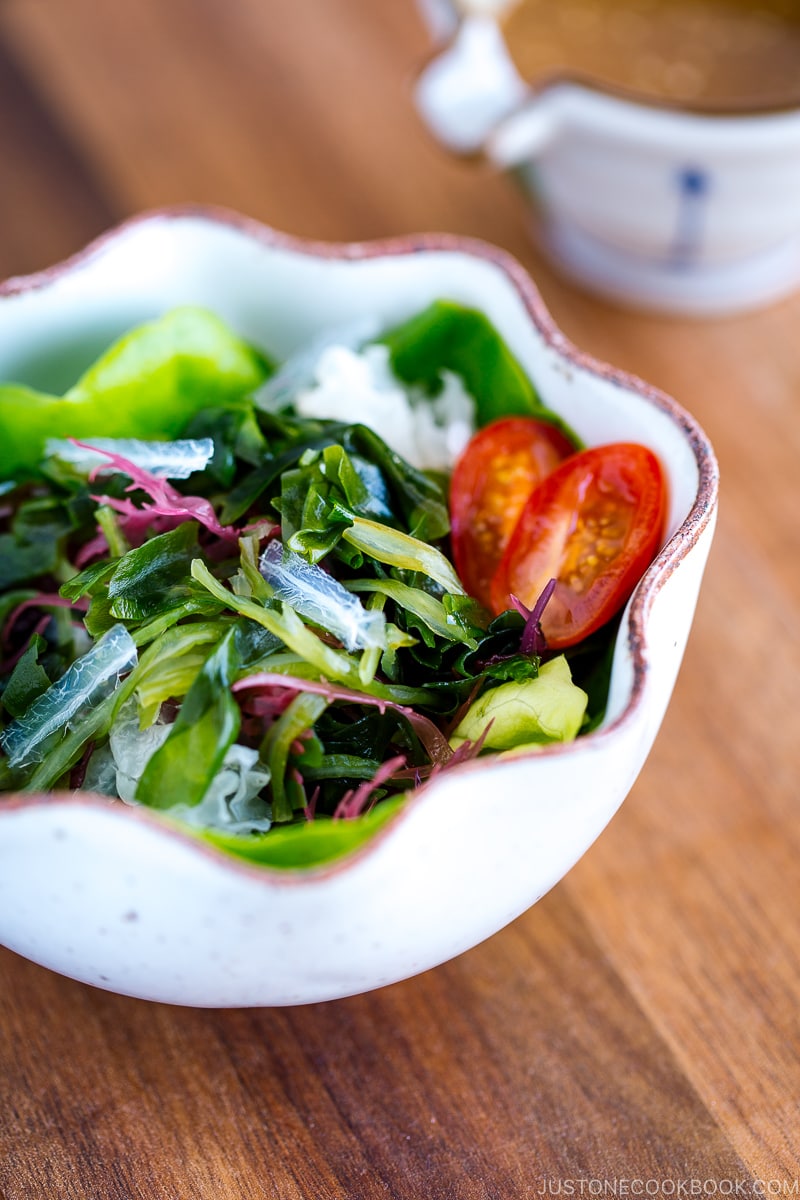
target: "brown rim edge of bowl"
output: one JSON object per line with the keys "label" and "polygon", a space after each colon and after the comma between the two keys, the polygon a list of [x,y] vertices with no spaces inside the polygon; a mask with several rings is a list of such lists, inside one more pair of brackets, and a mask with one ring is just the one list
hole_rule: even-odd
{"label": "brown rim edge of bowl", "polygon": [[[0,299],[47,287],[66,275],[86,267],[116,241],[148,223],[194,219],[230,228],[267,246],[310,257],[354,262],[432,252],[459,253],[491,263],[509,279],[542,340],[570,365],[597,376],[663,411],[678,426],[690,445],[698,470],[698,489],[689,513],[649,566],[632,595],[627,621],[627,634],[633,674],[631,693],[622,713],[611,724],[585,736],[580,745],[590,745],[609,737],[630,721],[642,702],[647,662],[646,619],[655,596],[713,518],[718,494],[718,467],[711,444],[697,421],[672,397],[630,373],[614,367],[578,349],[558,328],[527,270],[510,253],[480,239],[447,233],[425,233],[346,243],[310,240],[278,231],[260,221],[216,205],[184,204],[143,211],[113,226],[75,254],[41,271],[0,282]],[[0,807],[0,814],[42,806],[69,804],[102,809],[123,819],[140,821],[238,873],[287,886],[325,880],[352,867],[374,851],[417,804],[424,801],[436,784],[434,780],[420,787],[408,802],[359,848],[327,863],[309,867],[282,868],[241,859],[165,823],[147,809],[110,805],[108,798],[89,793],[9,794]],[[544,746],[535,757],[575,754],[580,744]],[[473,761],[456,768],[460,775],[482,767]]]}

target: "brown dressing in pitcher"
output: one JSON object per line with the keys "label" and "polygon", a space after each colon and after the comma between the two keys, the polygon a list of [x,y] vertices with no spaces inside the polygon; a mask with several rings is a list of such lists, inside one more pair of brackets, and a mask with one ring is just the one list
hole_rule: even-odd
{"label": "brown dressing in pitcher", "polygon": [[705,111],[773,109],[800,105],[800,0],[519,0],[501,22],[510,54],[521,76],[534,87],[565,76],[647,99]]}

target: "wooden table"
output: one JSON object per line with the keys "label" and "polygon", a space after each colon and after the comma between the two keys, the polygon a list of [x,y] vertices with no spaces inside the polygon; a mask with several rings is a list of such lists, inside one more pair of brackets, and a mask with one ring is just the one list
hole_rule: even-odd
{"label": "wooden table", "polygon": [[506,181],[445,157],[428,139],[410,105],[410,81],[429,44],[411,0],[106,0],[0,0],[0,276],[36,269],[76,249],[104,227],[141,208],[182,201],[222,203],[296,234],[341,240],[434,229],[474,234],[510,249],[532,270],[559,325],[580,346],[663,387],[692,409],[716,444],[723,475],[721,519],[684,667],[656,748],[622,811],[585,859],[536,907],[486,944],[438,970],[368,996],[292,1010],[192,1011],[117,997],[62,979],[7,952],[0,953],[0,1198],[180,1199],[515,1198],[543,1195],[797,1195],[800,1172],[800,822],[798,686],[800,679],[800,296],[749,317],[697,323],[628,314],[579,294],[543,265],[527,240],[525,206]]}

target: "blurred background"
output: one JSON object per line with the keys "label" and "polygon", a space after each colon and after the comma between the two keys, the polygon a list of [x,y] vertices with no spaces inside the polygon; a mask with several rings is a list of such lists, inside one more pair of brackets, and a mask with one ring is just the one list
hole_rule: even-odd
{"label": "blurred background", "polygon": [[[580,347],[665,389],[696,415],[716,446],[723,474],[722,515],[686,660],[656,748],[624,809],[601,840],[555,892],[507,931],[453,964],[374,996],[288,1014],[176,1014],[93,992],[3,954],[11,983],[0,1003],[17,1021],[16,1047],[27,1047],[17,1081],[37,1143],[10,1126],[11,1143],[31,1152],[21,1174],[10,1164],[0,1183],[8,1198],[85,1193],[33,1178],[50,1153],[69,1171],[92,1128],[103,1150],[135,1175],[143,1135],[137,1109],[127,1110],[122,1127],[103,1099],[81,1128],[63,1123],[73,1097],[50,1090],[50,1061],[79,1029],[90,1061],[100,1045],[97,1087],[151,1106],[147,1137],[160,1125],[162,1097],[183,1141],[154,1151],[160,1172],[193,1162],[193,1196],[527,1196],[536,1195],[546,1173],[760,1173],[797,1172],[798,910],[797,681],[800,676],[800,555],[796,525],[800,374],[797,297],[746,317],[704,322],[635,315],[584,295],[547,268],[529,241],[527,205],[508,180],[471,161],[451,159],[428,136],[411,103],[413,77],[434,47],[412,0],[0,0],[0,277],[45,268],[134,211],[186,202],[225,205],[295,235],[327,240],[361,240],[421,231],[449,231],[483,238],[510,250],[529,268],[558,324]],[[258,1182],[247,1137],[256,1107],[286,1111],[275,1188]],[[163,1195],[151,1179],[144,1191],[96,1183],[104,1161],[95,1147],[81,1162],[87,1195]],[[227,1115],[226,1174],[202,1176],[203,1154],[216,1137],[219,1103]],[[200,1076],[170,1046],[208,1055]],[[315,1144],[314,1122],[323,1118],[341,1141]],[[318,1174],[296,1175],[316,1155]],[[130,1044],[138,1047],[138,1067],[128,1066]],[[375,1175],[360,1165],[367,1145]]]}
{"label": "blurred background", "polygon": [[412,78],[430,51],[430,40],[413,0],[144,0],[130,6],[118,0],[1,0],[0,5],[0,273],[31,271],[76,248],[111,222],[143,207],[192,201],[227,205],[292,233],[323,239],[363,239],[426,229],[445,229],[475,234],[525,249],[525,208],[499,179],[477,181],[475,166],[450,161],[429,138],[411,106]]}
{"label": "blurred background", "polygon": [[[735,343],[730,331],[745,328],[752,348],[793,325],[796,308],[791,302],[745,318],[714,324],[633,315],[587,296],[552,273],[529,240],[530,210],[512,182],[479,162],[451,157],[434,141],[414,109],[412,91],[416,74],[435,50],[429,26],[420,15],[440,10],[435,0],[271,0],[106,0],[0,0],[0,277],[37,270],[76,250],[114,222],[143,209],[186,202],[225,205],[289,233],[324,240],[362,240],[419,231],[446,231],[480,237],[510,250],[530,269],[558,324],[584,349],[644,376],[692,405],[712,436],[731,437],[730,429],[715,429],[716,410],[703,408],[708,389],[705,357]],[[767,354],[750,354],[741,362],[742,386],[760,386]]]}

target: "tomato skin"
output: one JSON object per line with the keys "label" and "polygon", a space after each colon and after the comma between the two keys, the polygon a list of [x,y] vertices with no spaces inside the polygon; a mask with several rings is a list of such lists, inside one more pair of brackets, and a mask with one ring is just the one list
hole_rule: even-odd
{"label": "tomato skin", "polygon": [[625,603],[660,545],[666,512],[666,484],[659,461],[648,448],[629,442],[589,448],[567,459],[539,484],[525,505],[490,587],[491,609],[497,614],[509,608],[512,594],[531,609],[550,578],[556,578],[556,587],[540,622],[550,649],[561,649],[577,643],[609,620]]}
{"label": "tomato skin", "polygon": [[491,583],[527,499],[543,478],[568,456],[575,452],[575,447],[565,434],[554,425],[529,417],[508,417],[489,423],[472,438],[454,469],[450,489],[451,538],[454,565],[467,591],[488,608],[490,604]]}

